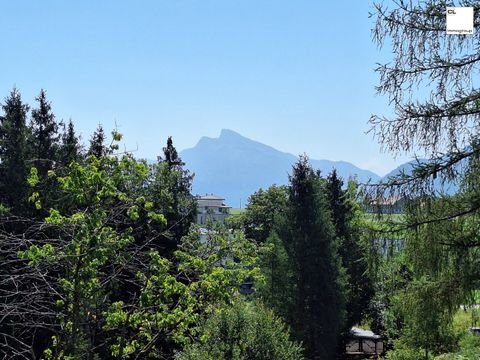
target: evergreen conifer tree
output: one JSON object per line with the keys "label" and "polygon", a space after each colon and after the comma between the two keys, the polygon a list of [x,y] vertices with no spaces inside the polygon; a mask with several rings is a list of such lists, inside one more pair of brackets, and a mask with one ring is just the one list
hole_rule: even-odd
{"label": "evergreen conifer tree", "polygon": [[348,189],[343,189],[343,183],[342,179],[338,177],[337,173],[334,169],[331,174],[327,177],[327,187],[330,207],[337,240],[339,244],[339,254],[347,276],[348,290],[346,293],[346,314],[345,331],[347,331],[353,326],[361,322],[368,310],[370,301],[374,293],[372,281],[368,275],[368,267],[361,243],[361,234],[357,219],[360,215],[360,210],[354,200],[355,192],[355,184],[351,183]]}
{"label": "evergreen conifer tree", "polygon": [[73,161],[78,161],[81,157],[81,149],[78,136],[76,135],[74,125],[70,119],[67,126],[62,122],[63,130],[61,140],[60,151],[59,158],[63,165],[67,165]]}
{"label": "evergreen conifer tree", "polygon": [[106,137],[102,126],[98,125],[90,140],[90,146],[88,151],[88,155],[93,155],[97,157],[101,157],[106,155],[108,153],[108,149],[106,145],[105,144]]}
{"label": "evergreen conifer tree", "polygon": [[33,144],[32,149],[34,160],[33,164],[37,168],[39,176],[42,178],[46,177],[48,170],[52,169],[52,165],[56,160],[57,156],[59,135],[58,134],[58,125],[55,120],[55,116],[52,112],[50,103],[47,99],[45,90],[41,89],[39,96],[35,99],[38,103],[38,108],[32,110],[32,119],[31,123],[32,127],[32,142]]}
{"label": "evergreen conifer tree", "polygon": [[188,170],[184,169],[184,163],[179,156],[173,144],[172,138],[170,136],[167,141],[167,146],[163,148],[164,155],[157,164],[152,167],[153,177],[152,183],[148,190],[150,198],[155,207],[159,209],[166,218],[168,226],[168,231],[162,231],[161,238],[167,254],[170,253],[176,246],[182,237],[187,234],[191,224],[195,220],[196,212],[196,202],[191,193],[191,189],[193,176]]}
{"label": "evergreen conifer tree", "polygon": [[0,202],[14,210],[20,210],[24,209],[27,188],[26,179],[29,154],[30,152],[28,146],[30,135],[29,129],[26,125],[26,120],[29,109],[28,105],[24,104],[18,89],[14,88],[4,102],[2,106],[3,114],[0,118]]}
{"label": "evergreen conifer tree", "polygon": [[176,149],[173,145],[173,141],[171,135],[167,140],[167,146],[163,148],[164,155],[166,163],[171,167],[171,166],[178,165],[183,166],[184,164],[179,157]]}
{"label": "evergreen conifer tree", "polygon": [[292,311],[295,321],[291,325],[305,346],[307,357],[313,359],[334,359],[339,335],[343,325],[344,311],[343,299],[344,285],[343,273],[335,239],[335,231],[331,219],[326,189],[325,180],[321,178],[319,173],[313,170],[306,156],[302,156],[293,168],[293,172],[290,177],[289,198],[286,214],[279,227],[279,235],[293,264],[293,270],[296,283],[294,307]]}

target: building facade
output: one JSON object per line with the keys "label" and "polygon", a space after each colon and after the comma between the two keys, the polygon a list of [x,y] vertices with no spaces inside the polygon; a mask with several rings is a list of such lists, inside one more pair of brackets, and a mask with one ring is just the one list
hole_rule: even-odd
{"label": "building facade", "polygon": [[231,207],[225,204],[225,199],[221,197],[212,194],[208,194],[204,196],[197,196],[197,224],[202,225],[206,224],[209,221],[213,221],[224,222],[229,215]]}

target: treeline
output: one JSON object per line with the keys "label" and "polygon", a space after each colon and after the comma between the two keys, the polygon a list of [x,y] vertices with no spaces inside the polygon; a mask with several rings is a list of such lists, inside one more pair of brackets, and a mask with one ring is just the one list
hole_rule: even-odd
{"label": "treeline", "polygon": [[[195,217],[195,201],[190,192],[192,176],[183,167],[170,138],[164,148],[164,160],[152,166],[136,160],[129,154],[116,154],[121,135],[113,131],[111,145],[105,144],[106,137],[101,125],[92,136],[87,149],[82,146],[71,121],[66,125],[57,122],[43,89],[37,99],[37,106],[31,112],[15,88],[2,104],[3,113],[0,118],[0,205],[1,212],[0,235],[0,350],[6,358],[96,358],[123,357],[117,354],[149,353],[162,345],[158,354],[171,353],[179,347],[172,345],[176,327],[188,327],[180,314],[165,325],[149,323],[162,305],[163,314],[175,305],[187,281],[174,276],[170,267],[176,266],[175,252],[180,238],[188,234],[189,228]],[[169,293],[158,290],[158,296],[169,298],[163,303],[155,296],[151,302],[148,294],[154,277],[163,276],[174,286]],[[125,323],[115,325],[115,315],[129,313]],[[189,322],[197,315],[192,307]],[[158,265],[158,271],[150,273]]]}
{"label": "treeline", "polygon": [[293,167],[288,186],[273,186],[265,190],[260,190],[251,196],[245,212],[238,218],[233,220],[234,225],[242,227],[247,237],[267,245],[269,251],[261,258],[266,284],[259,291],[263,300],[282,317],[291,328],[296,338],[302,341],[308,358],[315,359],[333,359],[343,354],[350,328],[370,318],[370,302],[374,294],[374,289],[369,272],[366,250],[368,245],[360,224],[365,222],[363,211],[357,201],[357,190],[354,182],[349,183],[347,189],[334,171],[326,178],[312,168],[306,156],[302,156]]}
{"label": "treeline", "polygon": [[[239,217],[233,217],[228,225],[211,224],[205,236],[195,227],[196,202],[191,190],[193,175],[186,169],[169,137],[158,164],[149,165],[118,149],[122,135],[114,131],[109,145],[101,125],[91,137],[87,148],[82,145],[71,121],[65,124],[56,120],[45,92],[41,91],[32,110],[22,100],[19,91],[14,89],[4,101],[0,120],[0,351],[5,358],[44,359],[174,358],[188,359],[333,359],[343,352],[343,343],[350,327],[366,319],[373,290],[364,253],[365,240],[357,223],[364,221],[363,214],[356,200],[356,189],[352,182],[346,190],[334,171],[326,179],[312,169],[306,157],[301,157],[292,170],[289,185],[261,190],[251,196],[246,211]],[[241,284],[253,284],[254,294],[241,295]]]}
{"label": "treeline", "polygon": [[[382,336],[388,359],[414,360],[449,353],[452,359],[478,356],[478,339],[465,332],[467,325],[476,325],[476,310],[470,311],[471,322],[455,324],[459,306],[479,303],[478,213],[472,209],[477,200],[479,159],[473,156],[458,179],[460,190],[455,196],[417,195],[407,198],[405,214],[375,218],[363,211],[356,182],[344,183],[334,171],[326,177],[313,169],[305,155],[292,167],[287,186],[272,186],[252,194],[243,213],[229,218],[226,225],[210,223],[205,234],[195,225],[196,201],[191,192],[193,177],[179,157],[171,138],[166,140],[159,163],[149,165],[118,149],[123,135],[113,130],[109,144],[100,125],[84,147],[72,123],[57,122],[45,92],[41,91],[31,111],[15,88],[3,102],[0,128],[0,355],[14,359],[86,359],[149,358],[190,360],[211,359],[342,359],[351,326],[366,326]],[[367,198],[379,201],[378,193],[369,191]],[[253,293],[243,291],[244,285],[252,286]],[[384,192],[389,184],[374,185]],[[472,152],[479,147],[473,142]]]}

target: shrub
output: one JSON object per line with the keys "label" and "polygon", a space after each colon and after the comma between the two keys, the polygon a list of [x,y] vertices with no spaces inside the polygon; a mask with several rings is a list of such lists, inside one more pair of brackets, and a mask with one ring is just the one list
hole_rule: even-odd
{"label": "shrub", "polygon": [[258,302],[249,302],[237,299],[233,305],[218,309],[200,328],[199,333],[200,337],[199,341],[186,346],[183,352],[177,355],[176,360],[241,360],[245,359],[266,360],[298,360],[303,359],[301,345],[291,340],[288,330],[284,323],[268,309]]}

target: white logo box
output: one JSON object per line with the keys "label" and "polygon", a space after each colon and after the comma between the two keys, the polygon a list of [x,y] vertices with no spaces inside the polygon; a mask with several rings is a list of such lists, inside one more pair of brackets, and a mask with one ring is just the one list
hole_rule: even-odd
{"label": "white logo box", "polygon": [[446,34],[474,34],[474,7],[446,7]]}

